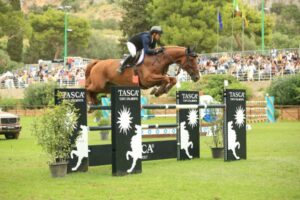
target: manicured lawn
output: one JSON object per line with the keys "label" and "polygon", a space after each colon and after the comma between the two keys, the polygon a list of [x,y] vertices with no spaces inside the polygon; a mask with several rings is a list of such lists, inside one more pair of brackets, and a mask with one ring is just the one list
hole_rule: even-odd
{"label": "manicured lawn", "polygon": [[[235,162],[225,162],[221,160],[211,158],[209,147],[210,138],[201,136],[201,158],[188,161],[179,161],[173,159],[143,162],[143,173],[139,174],[121,177],[112,177],[111,172],[111,166],[90,167],[88,172],[68,174],[65,178],[54,179],[50,177],[46,156],[36,144],[30,132],[29,125],[35,119],[31,117],[22,117],[23,128],[19,140],[5,140],[4,136],[0,136],[0,200],[24,200],[68,199],[72,200],[79,199],[127,199],[205,199],[249,199],[254,200],[279,199],[300,199],[300,122],[281,122],[273,124],[262,123],[252,125],[253,129],[247,133],[248,159]],[[90,143],[101,143],[99,133],[91,133]]]}

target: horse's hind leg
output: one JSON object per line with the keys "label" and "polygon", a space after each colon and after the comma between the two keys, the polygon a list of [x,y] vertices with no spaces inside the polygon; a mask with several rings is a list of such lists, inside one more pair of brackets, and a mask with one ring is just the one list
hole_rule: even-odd
{"label": "horse's hind leg", "polygon": [[93,92],[87,90],[87,100],[88,102],[86,103],[96,105],[98,104],[97,96],[97,93]]}

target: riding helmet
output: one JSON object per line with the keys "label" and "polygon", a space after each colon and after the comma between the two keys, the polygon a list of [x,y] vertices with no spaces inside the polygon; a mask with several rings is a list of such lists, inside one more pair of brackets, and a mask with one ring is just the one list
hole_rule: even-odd
{"label": "riding helmet", "polygon": [[153,33],[157,33],[162,34],[163,32],[162,28],[160,27],[162,26],[152,26],[150,30],[151,35]]}

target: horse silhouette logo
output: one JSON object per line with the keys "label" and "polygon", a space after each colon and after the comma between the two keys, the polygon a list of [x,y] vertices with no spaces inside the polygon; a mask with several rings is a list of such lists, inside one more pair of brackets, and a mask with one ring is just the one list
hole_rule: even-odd
{"label": "horse silhouette logo", "polygon": [[180,123],[180,148],[185,150],[186,155],[187,155],[190,159],[194,157],[190,155],[188,149],[189,147],[193,148],[193,144],[190,140],[189,142],[189,133],[186,129],[186,125],[185,127],[186,122],[184,121]]}
{"label": "horse silhouette logo", "polygon": [[233,123],[234,122],[230,121],[228,123],[228,149],[231,150],[232,150],[233,154],[236,159],[240,159],[240,157],[236,155],[236,148],[237,146],[239,150],[240,148],[240,143],[237,141],[236,140],[237,138],[235,130],[234,130],[232,125]]}
{"label": "horse silhouette logo", "polygon": [[127,170],[128,173],[131,173],[135,167],[136,166],[136,162],[138,159],[142,159],[142,127],[139,125],[135,125],[136,131],[135,130],[136,135],[135,135],[131,138],[131,142],[130,143],[132,151],[127,151],[126,156],[126,158],[128,161],[130,156],[133,160],[132,164],[130,169]]}
{"label": "horse silhouette logo", "polygon": [[72,171],[76,171],[81,164],[82,160],[84,157],[88,157],[88,152],[90,152],[90,150],[88,148],[88,137],[89,127],[84,125],[82,125],[80,126],[81,130],[81,134],[77,137],[76,144],[76,146],[77,150],[72,150],[71,153],[71,159],[73,159],[73,155],[75,154],[78,158],[78,160],[76,166],[72,168]]}

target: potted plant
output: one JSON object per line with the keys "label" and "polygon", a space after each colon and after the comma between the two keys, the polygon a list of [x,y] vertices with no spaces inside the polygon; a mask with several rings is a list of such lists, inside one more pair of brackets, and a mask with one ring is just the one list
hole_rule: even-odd
{"label": "potted plant", "polygon": [[222,118],[217,120],[213,123],[212,134],[213,132],[212,139],[212,144],[211,149],[213,159],[214,158],[223,158],[224,154],[223,136],[223,122]]}
{"label": "potted plant", "polygon": [[[100,126],[109,126],[110,124],[110,119],[104,117],[102,111],[103,110],[98,110],[95,114],[96,121],[99,127]],[[100,136],[101,140],[108,140],[109,130],[104,130],[100,131]]]}
{"label": "potted plant", "polygon": [[70,155],[71,147],[72,149],[71,140],[71,136],[72,136],[77,124],[78,115],[76,113],[76,109],[70,102],[64,101],[59,105],[55,105],[53,109],[48,109],[45,113],[34,122],[33,127],[33,135],[37,138],[37,142],[47,154],[49,158],[49,167],[53,178],[54,177],[63,177],[67,172],[67,161]]}

